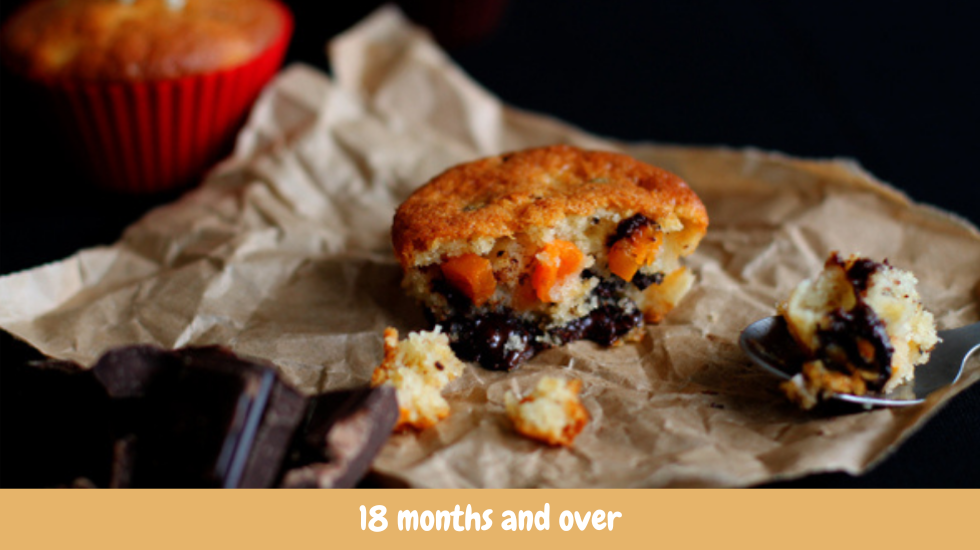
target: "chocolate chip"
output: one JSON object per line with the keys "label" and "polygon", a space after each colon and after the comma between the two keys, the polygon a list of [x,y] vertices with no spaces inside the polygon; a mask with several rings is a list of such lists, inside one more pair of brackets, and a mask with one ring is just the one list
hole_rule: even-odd
{"label": "chocolate chip", "polygon": [[539,349],[535,338],[541,331],[529,323],[523,322],[507,312],[496,312],[467,317],[455,316],[441,326],[450,335],[454,352],[463,360],[476,362],[490,370],[512,370],[535,355]]}
{"label": "chocolate chip", "polygon": [[858,293],[865,293],[870,283],[871,277],[879,270],[881,266],[872,260],[862,258],[854,262],[851,267],[847,270],[847,277],[849,281]]}
{"label": "chocolate chip", "polygon": [[637,272],[631,281],[634,286],[640,290],[644,290],[652,284],[661,285],[664,279],[664,275],[661,271],[653,274],[648,274],[641,272]]}
{"label": "chocolate chip", "polygon": [[617,226],[616,232],[607,239],[607,246],[612,247],[617,241],[628,238],[645,227],[650,226],[657,228],[659,225],[642,214],[636,214],[622,221]]}
{"label": "chocolate chip", "polygon": [[[882,321],[868,305],[860,301],[849,311],[838,309],[830,314],[831,321],[825,329],[819,330],[817,334],[821,344],[821,358],[828,369],[851,375],[854,371],[862,371],[874,378],[867,383],[870,389],[881,389],[891,376],[891,361],[894,351]],[[861,349],[871,347],[871,353]]]}
{"label": "chocolate chip", "polygon": [[607,346],[614,344],[624,337],[643,322],[642,313],[635,309],[626,310],[614,305],[604,305],[594,310],[584,317],[575,320],[563,326],[553,330],[552,334],[564,342],[586,339]]}
{"label": "chocolate chip", "polygon": [[437,278],[432,280],[431,285],[431,292],[442,295],[453,309],[458,313],[468,312],[472,308],[473,304],[468,296],[456,288],[443,278]]}

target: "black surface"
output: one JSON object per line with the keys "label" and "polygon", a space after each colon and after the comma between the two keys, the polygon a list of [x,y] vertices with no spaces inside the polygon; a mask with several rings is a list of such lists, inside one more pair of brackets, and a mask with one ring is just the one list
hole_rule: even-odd
{"label": "black surface", "polygon": [[[976,15],[969,3],[947,3],[723,1],[649,2],[511,0],[495,30],[483,40],[451,49],[451,55],[478,81],[512,105],[553,115],[590,131],[619,138],[691,144],[719,144],[774,149],[805,157],[854,156],[874,175],[897,186],[918,201],[930,203],[980,223],[980,192],[973,165],[980,140],[980,107],[975,72],[980,53]],[[56,139],[51,128],[28,110],[22,94],[5,74],[0,92],[0,274],[66,257],[80,248],[112,243],[126,226],[150,209],[177,196],[146,198],[114,197],[91,191],[61,155],[42,154]],[[857,478],[842,474],[812,476],[777,486],[854,487],[980,487],[980,385],[962,393],[872,472]],[[294,2],[298,29],[287,57],[325,68],[324,41],[368,13],[377,2],[345,3]],[[0,337],[4,376],[0,377],[0,465],[4,482],[26,467],[15,452],[20,398],[6,375],[10,363],[21,363],[31,352],[5,334]],[[5,16],[13,7],[8,1],[0,8]]]}

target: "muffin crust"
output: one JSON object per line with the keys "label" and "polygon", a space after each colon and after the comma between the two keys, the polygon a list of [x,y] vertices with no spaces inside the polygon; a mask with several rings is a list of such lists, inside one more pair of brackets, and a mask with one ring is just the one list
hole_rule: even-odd
{"label": "muffin crust", "polygon": [[565,145],[556,145],[487,158],[451,168],[414,193],[397,211],[393,227],[393,239],[396,255],[404,268],[432,263],[444,244],[453,241],[493,240],[514,235],[531,227],[553,227],[569,216],[588,216],[599,210],[631,211],[657,221],[670,231],[681,226],[703,234],[708,224],[707,212],[694,192],[676,175],[619,153],[584,150]]}
{"label": "muffin crust", "polygon": [[15,70],[34,78],[107,81],[168,79],[229,68],[249,61],[277,39],[287,23],[283,8],[273,0],[195,0],[186,2],[182,8],[172,8],[164,0],[138,0],[128,3],[111,0],[36,0],[27,4],[11,17],[3,27],[3,48],[6,59]]}

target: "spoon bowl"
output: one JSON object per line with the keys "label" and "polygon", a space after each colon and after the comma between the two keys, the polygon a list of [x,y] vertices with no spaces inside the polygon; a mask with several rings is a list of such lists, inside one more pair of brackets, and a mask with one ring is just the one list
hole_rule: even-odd
{"label": "spoon bowl", "polygon": [[[968,358],[980,345],[980,322],[967,326],[939,332],[940,342],[932,352],[928,363],[917,366],[913,383],[905,383],[887,393],[871,393],[860,396],[848,394],[834,394],[833,399],[870,406],[906,406],[921,403],[930,394],[957,381]],[[807,357],[793,339],[783,318],[776,316],[762,319],[751,324],[742,331],[739,341],[740,346],[754,363],[781,378],[789,379],[800,372]]]}

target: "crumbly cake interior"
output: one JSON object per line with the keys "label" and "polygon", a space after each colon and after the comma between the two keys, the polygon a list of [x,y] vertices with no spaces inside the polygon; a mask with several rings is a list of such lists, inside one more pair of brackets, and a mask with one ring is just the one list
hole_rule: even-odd
{"label": "crumbly cake interior", "polygon": [[417,255],[415,264],[406,270],[404,284],[410,294],[425,304],[434,321],[448,333],[459,356],[491,369],[512,369],[542,349],[585,338],[607,346],[640,337],[644,322],[657,322],[675,306],[691,286],[694,277],[680,262],[681,257],[694,251],[704,230],[688,229],[676,218],[656,221],[632,212],[615,212],[603,209],[586,216],[568,216],[552,227],[533,227],[524,232],[501,238],[442,242],[427,254]]}
{"label": "crumbly cake interior", "polygon": [[827,260],[823,270],[816,278],[803,281],[780,307],[780,313],[786,320],[793,338],[809,353],[812,360],[798,377],[786,384],[784,388],[793,400],[805,406],[814,404],[819,397],[835,392],[862,395],[870,391],[887,392],[913,378],[915,366],[926,363],[938,339],[932,314],[924,309],[916,289],[917,279],[909,272],[856,255],[842,259],[835,251]]}
{"label": "crumbly cake interior", "polygon": [[373,388],[387,383],[395,388],[399,406],[400,416],[394,429],[398,431],[410,427],[423,430],[449,415],[449,405],[440,392],[463,372],[464,365],[454,354],[450,347],[448,337],[439,330],[411,332],[406,339],[399,342],[397,329],[388,327],[384,332],[384,360],[374,371],[371,382]]}
{"label": "crumbly cake interior", "polygon": [[506,413],[513,423],[516,430],[525,436],[545,442],[551,445],[571,446],[588,421],[588,413],[581,403],[579,396],[582,384],[580,380],[568,381],[553,377],[543,377],[532,392],[523,398],[510,391],[505,394]]}

